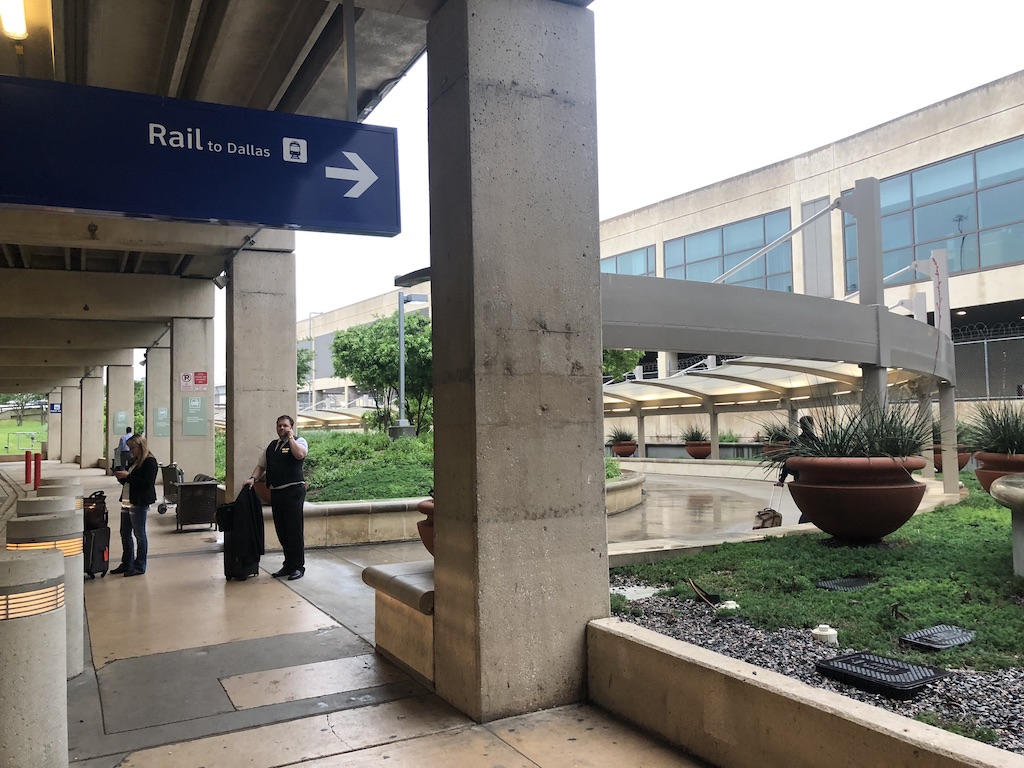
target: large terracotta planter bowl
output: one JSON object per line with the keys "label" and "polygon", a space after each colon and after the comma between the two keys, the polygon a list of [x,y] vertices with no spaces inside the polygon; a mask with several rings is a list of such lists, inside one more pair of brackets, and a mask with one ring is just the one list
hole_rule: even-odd
{"label": "large terracotta planter bowl", "polygon": [[422,542],[429,553],[434,554],[434,499],[426,499],[418,503],[417,510],[422,514],[426,515],[426,519],[417,522],[417,529]]}
{"label": "large terracotta planter bowl", "polygon": [[709,441],[685,441],[685,448],[688,454],[694,459],[706,459],[711,453],[711,445]]}
{"label": "large terracotta planter bowl", "polygon": [[[971,456],[971,452],[963,450],[965,446],[957,446],[957,456],[958,472],[964,468],[969,461]],[[941,446],[935,444],[933,447],[934,464],[936,471],[942,472],[942,463]]]}
{"label": "large terracotta planter bowl", "polygon": [[1024,472],[1024,454],[1004,454],[979,451],[974,456],[979,465],[975,472],[976,476],[983,489],[988,492],[993,481],[999,477],[1006,475]]}
{"label": "large terracotta planter bowl", "polygon": [[805,517],[823,531],[837,538],[858,541],[877,540],[897,530],[911,518],[920,504],[926,490],[925,485],[914,480],[910,473],[923,468],[927,462],[921,457],[895,458],[878,457],[864,458],[793,457],[787,460],[787,467],[800,475],[788,485],[792,498]]}
{"label": "large terracotta planter bowl", "polygon": [[619,457],[631,457],[636,451],[638,445],[636,441],[622,441],[624,442],[611,443],[611,449],[613,454]]}

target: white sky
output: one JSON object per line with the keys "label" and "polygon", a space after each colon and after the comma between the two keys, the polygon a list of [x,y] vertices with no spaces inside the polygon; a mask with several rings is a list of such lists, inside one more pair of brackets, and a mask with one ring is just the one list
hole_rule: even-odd
{"label": "white sky", "polygon": [[[600,216],[604,219],[811,150],[1023,69],[1020,29],[1024,28],[1024,5],[1018,0],[983,0],[954,4],[945,0],[869,0],[835,3],[808,0],[703,2],[680,0],[594,0],[597,64]],[[422,59],[371,115],[369,123],[398,127],[402,234],[393,238],[297,233],[297,320],[393,290],[394,276],[429,265],[428,190],[426,152],[426,62]]]}

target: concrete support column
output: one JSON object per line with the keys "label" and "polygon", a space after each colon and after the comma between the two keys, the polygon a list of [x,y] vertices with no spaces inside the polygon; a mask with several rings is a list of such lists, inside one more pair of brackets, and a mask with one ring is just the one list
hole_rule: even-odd
{"label": "concrete support column", "polygon": [[73,464],[79,461],[79,453],[81,441],[81,387],[62,387],[61,452],[61,463]]}
{"label": "concrete support column", "polygon": [[31,551],[56,549],[64,555],[65,575],[71,575],[65,582],[66,642],[67,680],[75,677],[84,670],[84,580],[76,577],[84,572],[83,538],[84,526],[84,517],[81,509],[52,514],[27,517],[16,516],[7,522],[6,537],[8,551]]}
{"label": "concrete support column", "polygon": [[647,458],[646,444],[645,423],[645,417],[643,414],[641,405],[637,405],[634,411],[637,422],[637,456],[640,458]]}
{"label": "concrete support column", "polygon": [[[918,404],[918,413],[930,423],[932,419],[931,402],[931,392],[920,389],[916,393]],[[934,479],[936,473],[935,471],[934,456],[932,445],[927,444],[921,456],[926,460],[926,464],[922,471],[922,477],[929,479]]]}
{"label": "concrete support column", "polygon": [[97,372],[82,379],[82,391],[81,398],[82,404],[81,419],[80,464],[83,468],[101,466],[105,458],[105,428],[103,415],[104,411],[104,382],[102,376]]}
{"label": "concrete support column", "polygon": [[134,431],[141,431],[143,426],[134,424],[134,387],[133,368],[129,366],[107,366],[107,408],[106,439],[107,457],[106,468],[112,467],[110,458],[119,461],[118,446],[120,439],[125,433],[127,427],[132,427]]}
{"label": "concrete support column", "polygon": [[226,496],[232,499],[257,462],[259,454],[276,435],[274,427],[277,417],[286,414],[296,416],[296,341],[295,257],[293,252],[252,250],[243,252],[233,261],[226,305],[227,323],[226,346],[226,387],[229,394],[226,406],[226,419],[228,440],[226,462]]}
{"label": "concrete support column", "polygon": [[586,694],[585,626],[589,620],[608,615],[607,539],[603,504],[601,354],[593,16],[584,8],[551,0],[448,0],[428,24],[428,86],[436,453],[435,648],[434,667],[436,692],[477,722],[582,700]]}
{"label": "concrete support column", "polygon": [[718,413],[712,405],[708,410],[710,425],[710,431],[711,451],[710,458],[716,460],[720,458],[719,434]]}
{"label": "concrete support column", "polygon": [[[4,552],[0,555],[0,663],[0,765],[40,768],[66,768],[68,764],[67,687],[64,665],[57,662],[66,658],[66,616],[64,602],[65,561],[59,550],[35,552]],[[74,576],[81,582],[81,573]]]}
{"label": "concrete support column", "polygon": [[153,347],[146,352],[145,400],[145,425],[136,425],[136,429],[145,431],[150,450],[161,464],[169,464],[171,460],[171,352],[169,347]]}
{"label": "concrete support column", "polygon": [[[172,431],[171,460],[178,464],[187,480],[198,473],[214,475],[214,410],[213,406],[214,354],[214,336],[213,321],[208,319],[174,318],[172,322],[171,372],[171,405]],[[197,382],[198,374],[206,376],[206,383]]]}
{"label": "concrete support column", "polygon": [[[943,468],[953,468],[958,467],[958,437],[956,429],[956,414],[955,387],[948,382],[939,382],[938,387],[939,415],[941,435],[942,457]],[[943,471],[943,493],[951,494],[959,492],[959,471],[947,471]]]}
{"label": "concrete support column", "polygon": [[49,401],[50,405],[57,404],[61,406],[57,412],[50,412],[48,416],[47,459],[50,460],[61,461],[62,447],[62,441],[61,437],[62,427],[62,401],[61,390],[57,390],[49,394]]}

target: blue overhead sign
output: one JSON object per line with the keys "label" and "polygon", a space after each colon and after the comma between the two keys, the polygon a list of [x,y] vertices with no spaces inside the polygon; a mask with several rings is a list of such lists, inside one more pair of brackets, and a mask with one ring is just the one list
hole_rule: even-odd
{"label": "blue overhead sign", "polygon": [[361,234],[396,235],[400,230],[396,129],[52,82],[0,76],[0,203],[139,216]]}

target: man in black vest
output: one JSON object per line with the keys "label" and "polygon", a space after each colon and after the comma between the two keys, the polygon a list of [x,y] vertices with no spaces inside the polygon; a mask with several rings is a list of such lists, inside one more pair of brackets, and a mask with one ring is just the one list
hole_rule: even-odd
{"label": "man in black vest", "polygon": [[283,415],[277,419],[276,426],[278,440],[271,442],[263,453],[246,484],[251,485],[265,475],[267,485],[271,493],[271,504],[275,530],[283,549],[284,559],[283,567],[272,575],[275,577],[286,577],[290,580],[300,579],[304,574],[304,538],[303,509],[306,489],[303,473],[303,465],[308,449],[307,441],[294,435],[294,421],[291,416]]}

